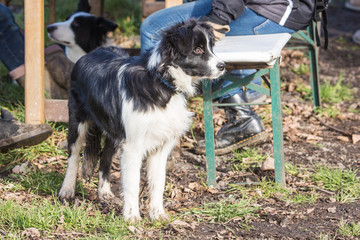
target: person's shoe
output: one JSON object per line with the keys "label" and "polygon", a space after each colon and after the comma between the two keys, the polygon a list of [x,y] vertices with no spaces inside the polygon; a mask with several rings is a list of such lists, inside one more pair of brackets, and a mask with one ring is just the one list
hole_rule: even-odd
{"label": "person's shoe", "polygon": [[49,73],[45,73],[45,90],[50,98],[57,99],[68,99],[68,91],[70,87],[71,72],[75,64],[67,58],[64,52],[60,46],[56,45],[51,45],[45,49],[45,53],[46,69]]}
{"label": "person's shoe", "polygon": [[350,0],[346,2],[345,3],[345,7],[348,9],[355,11],[360,11],[360,1],[358,0]]}
{"label": "person's shoe", "polygon": [[5,152],[13,148],[25,146],[30,146],[35,145],[40,143],[46,139],[52,134],[52,130],[50,126],[46,124],[33,125],[21,123],[13,117],[11,113],[4,109],[1,109],[0,122],[0,152]]}
{"label": "person's shoe", "polygon": [[[226,115],[227,123],[219,130],[218,134],[214,137],[215,143],[215,155],[222,155],[228,153],[245,146],[253,145],[257,143],[265,141],[268,137],[268,134],[267,134],[259,116],[248,106],[243,105],[241,106],[236,106],[226,107]],[[246,97],[243,92],[242,94],[237,94],[229,98],[222,100],[221,104],[222,103],[247,103]],[[195,151],[198,154],[205,154],[205,142],[205,140],[198,141]]]}
{"label": "person's shoe", "polygon": [[353,34],[352,38],[354,42],[360,45],[360,29],[358,30]]}

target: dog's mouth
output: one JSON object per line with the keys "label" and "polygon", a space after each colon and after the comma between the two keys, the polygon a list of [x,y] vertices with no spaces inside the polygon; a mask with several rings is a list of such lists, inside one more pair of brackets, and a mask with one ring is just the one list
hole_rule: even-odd
{"label": "dog's mouth", "polygon": [[68,41],[63,41],[56,38],[49,33],[48,34],[49,38],[54,41],[61,44],[65,45],[69,45],[72,43]]}

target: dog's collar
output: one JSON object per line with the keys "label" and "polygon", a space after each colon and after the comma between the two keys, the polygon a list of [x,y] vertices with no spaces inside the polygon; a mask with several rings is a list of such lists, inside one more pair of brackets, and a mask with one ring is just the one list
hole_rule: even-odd
{"label": "dog's collar", "polygon": [[174,90],[176,89],[174,85],[170,83],[162,77],[161,78],[160,74],[157,74],[157,76],[160,80],[161,84],[162,83],[169,88],[173,90]]}

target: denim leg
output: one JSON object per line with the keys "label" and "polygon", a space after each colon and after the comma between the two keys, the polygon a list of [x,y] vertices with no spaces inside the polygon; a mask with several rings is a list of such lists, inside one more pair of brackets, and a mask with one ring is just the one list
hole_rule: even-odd
{"label": "denim leg", "polygon": [[[140,28],[141,42],[141,50],[142,54],[154,46],[156,42],[160,39],[161,34],[161,30],[166,28],[178,22],[184,21],[191,18],[198,18],[207,14],[211,9],[211,0],[198,0],[200,1],[190,2],[175,7],[159,10],[145,19]],[[279,33],[293,33],[294,31],[288,28],[282,26],[264,17],[259,15],[250,9],[246,7],[244,12],[237,20],[230,22],[230,31],[225,35],[230,36],[263,34]],[[239,74],[243,77],[252,74],[255,70],[252,69],[248,70],[240,70]],[[242,88],[238,88],[221,97],[226,98],[242,91]],[[261,77],[252,81],[252,83],[261,85]],[[224,81],[222,87],[229,85],[232,82]],[[214,85],[218,83],[218,81],[214,81]]]}
{"label": "denim leg", "polygon": [[24,64],[24,37],[19,28],[17,24],[15,23],[14,18],[10,10],[4,5],[0,4],[0,59],[9,71],[13,70],[23,64]]}
{"label": "denim leg", "polygon": [[200,0],[198,1],[185,3],[181,5],[170,8],[163,9],[156,12],[147,17],[142,23],[140,28],[141,44],[141,52],[142,54],[154,46],[157,41],[159,41],[163,29],[165,29],[173,25],[178,22],[185,21],[191,18],[198,18],[207,14],[211,9],[211,0]]}

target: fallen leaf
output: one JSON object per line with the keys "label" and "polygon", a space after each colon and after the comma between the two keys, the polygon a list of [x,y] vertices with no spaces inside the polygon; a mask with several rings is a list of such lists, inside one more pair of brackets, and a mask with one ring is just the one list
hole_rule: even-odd
{"label": "fallen leaf", "polygon": [[353,134],[352,136],[352,140],[353,144],[355,144],[360,141],[360,135],[358,134]]}
{"label": "fallen leaf", "polygon": [[38,229],[34,228],[28,228],[24,230],[21,234],[22,237],[32,238],[36,239],[41,236],[41,235]]}
{"label": "fallen leaf", "polygon": [[312,212],[316,209],[314,208],[309,208],[311,209],[307,209],[307,214],[313,213]]}
{"label": "fallen leaf", "polygon": [[336,206],[332,207],[331,207],[327,209],[329,213],[336,213]]}
{"label": "fallen leaf", "polygon": [[274,167],[274,158],[268,156],[266,160],[263,162],[261,166],[261,170],[272,170],[276,169]]}
{"label": "fallen leaf", "polygon": [[349,140],[350,142],[349,137],[343,136],[338,136],[337,139],[344,142],[349,142]]}

